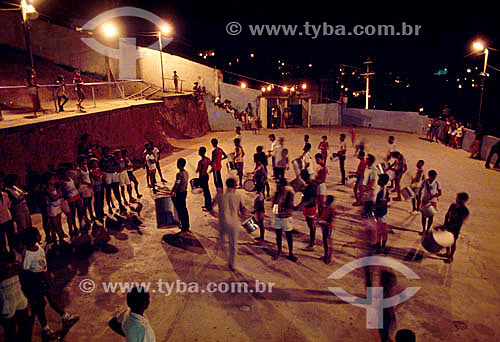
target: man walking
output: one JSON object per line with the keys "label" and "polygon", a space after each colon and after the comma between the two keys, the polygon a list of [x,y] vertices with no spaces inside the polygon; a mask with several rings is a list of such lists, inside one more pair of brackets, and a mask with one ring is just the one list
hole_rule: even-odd
{"label": "man walking", "polygon": [[[218,213],[220,233],[219,238],[219,243],[223,246],[226,234],[229,238],[229,255],[228,264],[230,269],[234,271],[236,251],[236,247],[238,236],[240,221],[239,214],[243,215],[246,211],[246,209],[243,205],[240,195],[236,193],[236,181],[233,177],[226,180],[226,191],[223,193],[218,193],[214,201],[214,207],[216,204],[219,208],[219,213]],[[213,212],[212,212],[215,217],[217,215]]]}

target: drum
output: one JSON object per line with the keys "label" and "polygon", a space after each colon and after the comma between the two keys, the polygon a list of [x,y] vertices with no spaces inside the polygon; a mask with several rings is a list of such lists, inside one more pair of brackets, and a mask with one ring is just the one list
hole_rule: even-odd
{"label": "drum", "polygon": [[428,252],[433,253],[437,253],[443,248],[450,247],[454,243],[455,239],[452,233],[445,230],[432,229],[432,231],[425,235],[422,241],[422,245]]}
{"label": "drum", "polygon": [[415,198],[415,193],[410,186],[408,186],[404,188],[401,193],[402,193],[402,195],[405,200],[409,200]]}
{"label": "drum", "polygon": [[303,196],[304,195],[300,192],[296,192],[294,195],[294,203],[293,203],[295,207],[299,205],[302,200]]}
{"label": "drum", "polygon": [[252,179],[247,179],[243,184],[243,188],[248,192],[254,192],[256,188],[255,183]]}
{"label": "drum", "polygon": [[235,170],[236,170],[236,165],[234,161],[235,155],[234,151],[233,153],[228,154],[228,164],[227,162],[228,171]]}
{"label": "drum", "polygon": [[304,182],[301,178],[297,178],[290,182],[290,184],[293,188],[295,192],[301,192],[305,189],[305,185],[306,186]]}
{"label": "drum", "polygon": [[420,210],[425,217],[432,217],[437,213],[437,209],[430,203],[424,207],[423,206]]}
{"label": "drum", "polygon": [[200,180],[199,178],[194,178],[190,180],[190,183],[193,195],[194,194],[199,194],[203,192],[203,189],[201,189]]}
{"label": "drum", "polygon": [[384,174],[385,172],[385,167],[383,163],[379,163],[378,165],[377,163],[376,170],[377,168],[377,172],[380,176],[380,174]]}
{"label": "drum", "polygon": [[168,196],[161,197],[155,198],[155,204],[157,224],[157,228],[173,226],[178,226],[179,222],[177,214],[171,197]]}
{"label": "drum", "polygon": [[302,168],[302,159],[300,158],[298,158],[292,161],[292,166],[295,173],[296,177],[300,177],[300,175]]}
{"label": "drum", "polygon": [[246,231],[250,234],[256,230],[260,229],[259,228],[259,226],[255,218],[252,215],[252,217],[243,222],[242,226],[244,227]]}

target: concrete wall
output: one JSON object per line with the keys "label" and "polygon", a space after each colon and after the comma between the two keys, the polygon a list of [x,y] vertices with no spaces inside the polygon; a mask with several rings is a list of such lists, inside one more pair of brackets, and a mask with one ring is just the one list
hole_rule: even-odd
{"label": "concrete wall", "polygon": [[208,116],[208,120],[210,127],[211,131],[234,131],[235,127],[242,126],[240,122],[232,117],[232,115],[228,113],[223,109],[215,106],[212,96],[208,95],[204,96],[205,104],[207,110]]}
{"label": "concrete wall", "polygon": [[[486,159],[490,151],[491,147],[497,143],[500,139],[496,137],[487,135],[488,136],[484,136],[483,139],[481,149],[481,157],[482,159]],[[496,157],[494,157],[494,159],[492,161],[496,160]]]}
{"label": "concrete wall", "polygon": [[243,88],[242,87],[221,82],[219,83],[220,89],[220,93],[221,101],[227,99],[232,101],[232,106],[236,108],[240,111],[244,111],[248,103],[251,103],[255,113],[258,107],[258,98],[261,94],[260,90],[258,90],[247,88]]}
{"label": "concrete wall", "polygon": [[421,134],[424,127],[425,127],[427,118],[422,116],[415,112],[386,111],[382,110],[369,110],[353,108],[344,108],[342,115],[342,125],[350,125],[354,124],[363,127],[369,127],[393,130],[416,133]]}
{"label": "concrete wall", "polygon": [[[40,20],[31,21],[31,28],[30,33],[31,37],[33,54],[57,64],[68,66],[81,69],[85,73],[92,73],[106,77],[109,69],[115,77],[119,78],[119,69],[118,60],[107,57],[95,51],[85,44],[80,38],[92,38],[92,36],[77,31]],[[216,78],[222,79],[221,72],[207,66],[167,53],[163,53],[164,77],[171,78],[175,69],[180,77],[184,81],[183,89],[190,91],[194,81],[198,81],[198,76],[202,77],[204,85],[210,93],[216,94]],[[26,49],[23,29],[20,20],[20,12],[0,12],[0,43],[22,50]],[[156,51],[146,57],[138,60],[136,70],[137,78],[142,78],[147,82],[156,86],[161,86],[160,54]],[[103,44],[112,48],[117,48],[117,40],[113,42],[99,41]],[[167,89],[173,89],[173,81],[166,81]],[[138,53],[142,54],[147,49],[138,47]]]}
{"label": "concrete wall", "polygon": [[341,124],[340,115],[340,104],[335,103],[323,104],[312,104],[311,109],[311,126],[320,126],[339,125]]}
{"label": "concrete wall", "polygon": [[462,141],[462,149],[466,150],[466,151],[470,152],[470,146],[474,140],[476,134],[474,130],[469,129],[465,128],[464,131],[464,137]]}

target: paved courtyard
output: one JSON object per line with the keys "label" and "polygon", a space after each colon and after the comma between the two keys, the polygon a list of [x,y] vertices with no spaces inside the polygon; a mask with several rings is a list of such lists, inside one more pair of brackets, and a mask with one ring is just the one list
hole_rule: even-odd
{"label": "paved courtyard", "polygon": [[[66,341],[116,341],[121,340],[106,326],[109,319],[125,306],[125,294],[104,292],[101,282],[152,282],[151,289],[156,289],[158,280],[166,282],[197,282],[202,290],[209,282],[222,283],[247,282],[250,289],[255,289],[255,281],[273,283],[272,292],[250,293],[173,293],[151,293],[151,304],[146,313],[160,341],[380,341],[377,330],[366,329],[366,310],[346,303],[329,291],[328,287],[342,287],[350,293],[363,297],[365,293],[364,271],[354,271],[337,281],[326,277],[345,264],[367,254],[360,240],[364,227],[357,208],[352,206],[352,182],[345,186],[336,185],[340,179],[338,164],[328,160],[329,174],[327,180],[328,192],[334,195],[337,212],[333,235],[333,261],[329,266],[322,263],[321,233],[317,231],[317,246],[314,252],[303,252],[308,236],[308,230],[301,212],[294,212],[294,247],[298,262],[294,263],[284,258],[274,261],[270,258],[275,250],[275,234],[270,228],[266,232],[266,244],[254,244],[254,237],[241,230],[236,262],[237,272],[229,272],[224,254],[216,245],[218,235],[217,220],[201,210],[203,195],[189,193],[188,199],[192,236],[169,243],[162,242],[162,235],[176,233],[178,229],[157,229],[153,197],[146,185],[144,170],[136,171],[143,194],[140,221],[113,235],[110,243],[118,250],[114,253],[95,252],[89,258],[69,257],[53,265],[54,282],[69,310],[80,314],[81,318],[66,337]],[[463,226],[453,264],[445,264],[442,258],[426,253],[420,244],[420,215],[410,215],[411,202],[390,202],[388,222],[395,232],[389,235],[388,256],[411,268],[421,278],[412,280],[399,273],[395,294],[400,293],[408,287],[422,287],[415,296],[395,307],[398,329],[409,328],[417,334],[417,341],[498,341],[500,335],[498,302],[500,297],[499,247],[500,229],[500,172],[485,169],[483,162],[469,159],[467,152],[424,141],[416,135],[372,129],[357,129],[357,140],[365,139],[368,152],[380,159],[386,151],[387,135],[395,135],[398,149],[406,157],[409,169],[402,182],[405,187],[418,159],[425,159],[425,171],[436,169],[443,190],[435,223],[441,223],[448,207],[458,192],[466,191],[469,195],[470,218]],[[180,151],[161,160],[163,172],[171,186],[175,178],[175,160],[181,156],[187,159],[190,177],[194,176],[198,159],[197,150],[202,144],[210,150],[210,138],[217,137],[226,153],[233,150],[233,132],[216,132],[197,139],[171,141]],[[314,153],[322,135],[327,135],[332,150],[336,151],[339,133],[349,133],[346,127],[273,130],[277,137],[284,136],[292,160],[300,155],[305,132],[310,135]],[[255,147],[262,144],[267,151],[269,130],[262,130],[258,136],[244,131],[242,144],[245,150],[245,172],[252,172]],[[354,170],[357,164],[348,134],[347,170]],[[91,279],[97,286],[92,293],[84,293],[78,287],[83,279]],[[254,195],[239,189],[247,207],[252,208]],[[57,328],[60,324],[54,311],[48,310],[51,326]],[[266,201],[266,226],[271,227],[271,203]],[[38,338],[40,329],[37,322],[34,341]],[[216,192],[211,178],[210,183],[212,194]],[[287,173],[289,180],[294,174],[291,168]],[[283,251],[287,252],[287,243],[283,240]],[[227,169],[223,168],[223,178],[227,177]]]}

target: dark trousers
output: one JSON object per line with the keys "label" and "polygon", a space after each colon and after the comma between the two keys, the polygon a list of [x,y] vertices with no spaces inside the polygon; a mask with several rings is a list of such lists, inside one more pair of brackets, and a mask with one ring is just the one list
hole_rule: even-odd
{"label": "dark trousers", "polygon": [[216,171],[214,169],[213,174],[214,182],[216,189],[223,189],[223,184],[222,180],[221,171],[220,170]]}
{"label": "dark trousers", "polygon": [[345,168],[345,161],[346,157],[345,156],[343,157],[339,157],[339,161],[341,176],[341,183],[344,184],[345,184],[346,177]]}
{"label": "dark trousers", "polygon": [[200,186],[203,190],[204,199],[205,207],[208,211],[212,210],[212,202],[211,195],[208,182],[209,182],[209,178],[208,173],[207,175],[203,175],[199,177],[200,182]]}
{"label": "dark trousers", "polygon": [[27,342],[31,341],[32,329],[32,323],[28,313],[28,308],[23,310],[16,311],[15,316],[9,319],[3,320],[2,324],[4,328],[4,337],[6,342]]}
{"label": "dark trousers", "polygon": [[276,167],[274,168],[273,169],[274,178],[276,179],[279,179],[284,178],[285,174],[285,168],[283,168]]}
{"label": "dark trousers", "polygon": [[500,149],[495,146],[493,146],[490,151],[487,158],[486,163],[486,167],[489,167],[492,157],[496,154],[497,156],[497,158],[494,165],[494,168],[499,168],[500,164]]}
{"label": "dark trousers", "polygon": [[6,250],[7,248],[7,243],[6,236],[7,234],[8,243],[10,251],[13,251],[15,246],[14,247],[15,231],[14,222],[11,220],[1,224],[0,225],[0,250]]}
{"label": "dark trousers", "polygon": [[96,186],[94,189],[94,211],[97,218],[101,219],[105,216],[104,211],[104,185],[99,185],[101,186]]}
{"label": "dark trousers", "polygon": [[184,231],[188,231],[190,227],[189,222],[189,216],[186,203],[187,193],[188,192],[177,192],[175,197],[173,199],[174,205],[178,214],[181,225],[181,230]]}

